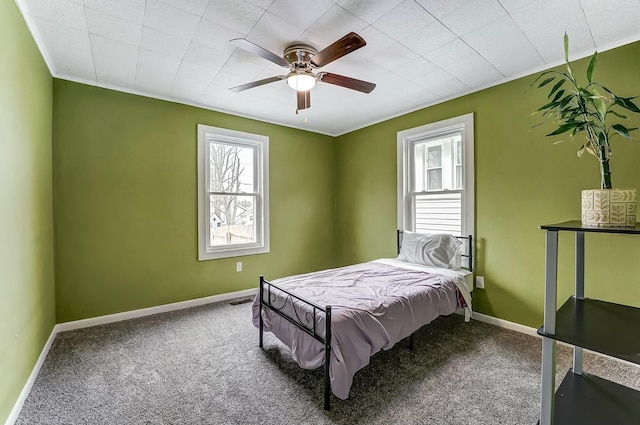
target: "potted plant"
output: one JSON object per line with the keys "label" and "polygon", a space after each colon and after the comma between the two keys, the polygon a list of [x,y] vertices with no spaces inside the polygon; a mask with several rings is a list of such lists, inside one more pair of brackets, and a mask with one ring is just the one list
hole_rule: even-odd
{"label": "potted plant", "polygon": [[532,84],[549,90],[547,103],[534,112],[542,114],[546,121],[551,120],[557,128],[546,136],[553,137],[568,133],[571,139],[578,135],[584,135],[585,139],[577,152],[580,157],[586,152],[594,156],[599,162],[601,178],[601,189],[582,190],[582,225],[599,226],[636,226],[636,189],[612,189],[610,164],[611,152],[610,140],[617,135],[631,141],[630,133],[638,127],[628,127],[616,121],[628,119],[622,112],[640,113],[640,109],[633,101],[634,97],[619,97],[603,85],[592,80],[597,62],[597,51],[593,54],[586,71],[586,85],[581,85],[576,78],[568,59],[569,37],[565,32],[564,39],[564,48],[566,72],[552,71],[543,72]]}

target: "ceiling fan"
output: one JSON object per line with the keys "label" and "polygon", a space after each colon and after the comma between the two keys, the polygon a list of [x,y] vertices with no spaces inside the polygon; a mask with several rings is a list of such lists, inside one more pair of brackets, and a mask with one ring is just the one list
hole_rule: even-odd
{"label": "ceiling fan", "polygon": [[369,93],[377,86],[373,83],[329,72],[313,72],[318,68],[322,67],[366,45],[365,40],[356,33],[351,32],[320,51],[306,44],[294,43],[285,48],[281,57],[243,38],[238,38],[230,40],[235,45],[251,53],[255,54],[276,64],[289,69],[288,74],[271,77],[230,88],[230,91],[238,92],[266,84],[283,80],[287,80],[288,85],[297,92],[297,107],[296,112],[310,107],[310,91],[318,81],[343,87],[365,93]]}

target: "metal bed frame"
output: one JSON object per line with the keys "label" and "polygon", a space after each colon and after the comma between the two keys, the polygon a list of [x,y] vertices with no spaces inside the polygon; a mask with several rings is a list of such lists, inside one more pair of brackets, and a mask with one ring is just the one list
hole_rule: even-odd
{"label": "metal bed frame", "polygon": [[[260,275],[259,294],[260,308],[259,315],[259,348],[263,348],[264,321],[262,315],[262,309],[267,308],[324,345],[325,349],[324,374],[324,410],[330,410],[330,396],[331,388],[329,375],[331,354],[331,317],[332,307],[328,305],[324,307],[296,295],[265,280],[263,275]],[[467,251],[461,256],[468,259],[468,270],[473,270],[473,240],[472,235],[455,237],[461,240],[467,240]],[[320,335],[317,323],[319,313],[324,313],[325,318],[324,337]],[[272,288],[285,295],[278,305],[274,304],[276,300],[275,295],[270,292]],[[397,230],[397,249],[399,254],[402,240],[403,231]],[[301,303],[306,307],[302,317],[300,317],[299,310],[296,306],[296,301]],[[409,337],[409,349],[413,351],[413,342],[414,332]],[[284,311],[288,305],[294,313],[290,316]],[[264,299],[266,287],[267,300]]]}
{"label": "metal bed frame", "polygon": [[[324,344],[325,350],[324,375],[324,410],[330,410],[330,383],[329,372],[331,353],[331,306],[327,306],[323,307],[300,297],[277,286],[265,280],[261,274],[259,292],[260,304],[259,327],[259,347],[263,349],[263,333],[264,321],[262,315],[262,308],[266,307],[321,343]],[[294,300],[298,300],[312,309],[312,317],[308,319],[309,311],[305,312],[306,324],[300,317],[296,308]],[[316,322],[318,312],[325,313],[325,334],[324,338],[319,335]],[[275,295],[272,299],[271,289],[272,287],[285,294],[282,305],[278,307],[273,305],[272,300],[275,301]],[[291,306],[296,317],[290,317],[284,311],[287,304]],[[264,299],[264,290],[266,284],[268,295],[266,303]]]}

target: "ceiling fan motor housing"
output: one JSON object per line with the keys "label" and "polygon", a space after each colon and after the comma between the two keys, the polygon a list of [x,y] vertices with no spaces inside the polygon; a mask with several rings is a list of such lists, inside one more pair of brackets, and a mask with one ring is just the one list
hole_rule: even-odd
{"label": "ceiling fan motor housing", "polygon": [[312,65],[310,60],[317,52],[317,50],[310,46],[305,44],[293,44],[284,49],[283,56],[291,65],[290,66],[291,71],[296,71],[300,69],[306,71],[311,69]]}
{"label": "ceiling fan motor housing", "polygon": [[318,52],[312,47],[305,44],[293,44],[284,49],[283,56],[290,64],[290,71],[287,75],[287,82],[290,87],[297,91],[307,91],[315,86],[316,76],[312,71],[312,66],[310,59]]}

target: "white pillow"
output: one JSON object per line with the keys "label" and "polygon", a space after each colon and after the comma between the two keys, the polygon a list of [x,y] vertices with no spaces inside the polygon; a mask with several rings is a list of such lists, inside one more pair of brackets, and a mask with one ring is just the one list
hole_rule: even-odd
{"label": "white pillow", "polygon": [[414,233],[405,231],[403,234],[401,250],[397,258],[398,260],[440,268],[457,269],[461,268],[461,242],[454,236],[447,234],[439,234],[431,235]]}

